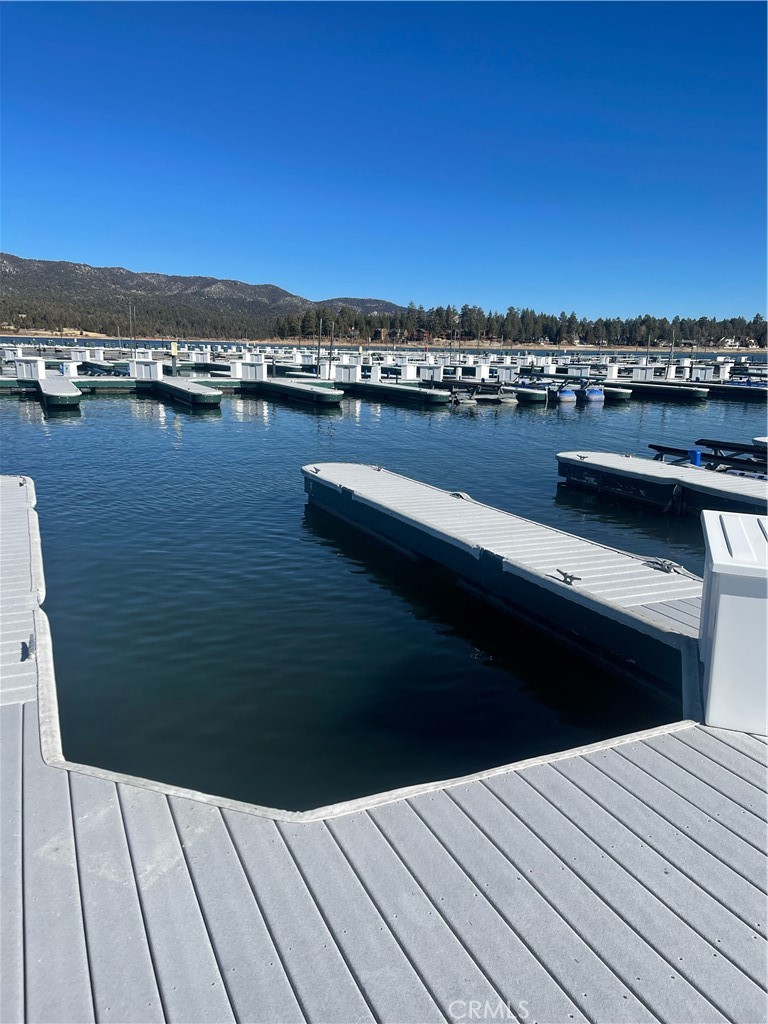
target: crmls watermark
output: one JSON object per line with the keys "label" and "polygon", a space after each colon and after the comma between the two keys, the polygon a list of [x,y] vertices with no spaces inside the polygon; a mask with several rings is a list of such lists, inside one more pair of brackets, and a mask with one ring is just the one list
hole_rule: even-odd
{"label": "crmls watermark", "polygon": [[448,1007],[448,1012],[455,1021],[519,1020],[524,1022],[529,1016],[528,1002],[524,1000],[519,1001],[516,1005],[510,1000],[505,1001],[499,999],[495,1000],[453,1000]]}

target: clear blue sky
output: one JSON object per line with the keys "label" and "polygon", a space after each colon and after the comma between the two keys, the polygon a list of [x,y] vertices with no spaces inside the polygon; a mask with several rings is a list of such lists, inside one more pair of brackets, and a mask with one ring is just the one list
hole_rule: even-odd
{"label": "clear blue sky", "polygon": [[20,256],[271,283],[307,297],[370,296],[426,305],[466,302],[501,311],[512,305],[583,315],[747,315],[765,311],[766,155],[765,4],[732,2],[524,3],[54,3],[3,4],[2,249]]}

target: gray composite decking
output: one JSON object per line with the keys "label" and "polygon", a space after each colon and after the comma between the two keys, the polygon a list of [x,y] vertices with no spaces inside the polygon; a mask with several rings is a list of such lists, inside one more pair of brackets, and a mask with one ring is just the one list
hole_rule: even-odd
{"label": "gray composite decking", "polygon": [[653,459],[602,452],[569,452],[557,453],[558,464],[592,467],[597,470],[641,481],[679,484],[688,490],[698,492],[714,500],[721,498],[738,499],[752,505],[755,513],[764,514],[768,508],[768,481],[723,473],[713,473],[701,468],[683,464],[666,463]]}
{"label": "gray composite decking", "polygon": [[766,1020],[766,739],[710,729],[687,722],[459,780],[321,810],[313,815],[282,813],[68,763],[61,754],[48,623],[37,602],[45,596],[32,482],[5,476],[1,479],[3,678],[29,639],[30,617],[37,640],[20,684],[6,687],[0,714],[1,854],[0,1020],[43,1022],[127,1021],[408,1022],[503,1019],[537,1022],[760,1022]]}
{"label": "gray composite decking", "polygon": [[[601,605],[605,614],[643,626],[664,625],[671,645],[681,636],[697,638],[703,580],[662,560],[637,555],[596,543],[477,502],[464,492],[449,492],[375,466],[347,463],[322,463],[303,467],[308,486],[320,485],[351,496],[355,503],[381,512],[413,527],[422,534],[431,535],[478,558],[489,552],[503,560],[503,571],[534,577],[540,586],[566,594],[575,601]],[[564,585],[561,571],[576,577],[575,585]]]}
{"label": "gray composite decking", "polygon": [[63,376],[55,375],[46,377],[35,382],[43,402],[56,406],[62,405],[67,406],[78,405],[82,397],[82,392],[78,389],[73,381]]}

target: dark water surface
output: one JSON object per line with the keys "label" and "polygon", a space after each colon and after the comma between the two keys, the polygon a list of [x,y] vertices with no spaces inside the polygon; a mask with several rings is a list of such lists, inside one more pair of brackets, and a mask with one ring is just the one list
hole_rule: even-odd
{"label": "dark water surface", "polygon": [[700,436],[747,440],[766,431],[764,406],[714,400],[693,406],[640,401],[602,408],[465,407],[455,411],[419,411],[347,399],[336,413],[322,413],[250,399],[224,398],[220,412],[199,415],[151,399],[84,397],[79,415],[45,418],[37,403],[0,399],[4,472],[29,474],[36,483],[65,753],[69,759],[272,806],[305,809],[394,787],[454,776],[677,719],[680,710],[636,691],[624,679],[605,677],[574,655],[476,602],[442,577],[426,574],[305,507],[300,466],[317,461],[368,461],[571,532],[632,551],[672,558],[699,574],[704,566],[700,525],[558,489],[555,452],[578,448],[647,454],[649,441],[686,446]]}

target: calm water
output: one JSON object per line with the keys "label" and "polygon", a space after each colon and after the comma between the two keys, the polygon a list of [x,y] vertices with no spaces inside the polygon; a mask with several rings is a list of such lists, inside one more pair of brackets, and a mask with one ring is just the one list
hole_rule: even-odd
{"label": "calm water", "polygon": [[673,558],[698,573],[704,565],[700,526],[558,490],[555,452],[583,447],[646,454],[649,441],[686,446],[699,436],[747,439],[766,432],[764,406],[714,401],[691,407],[644,401],[601,409],[489,407],[427,412],[347,400],[339,412],[326,414],[249,399],[224,398],[220,413],[198,415],[149,399],[85,397],[79,415],[45,418],[36,402],[0,399],[4,473],[30,474],[37,488],[65,755],[79,761],[273,806],[301,809],[431,779],[445,778],[672,720],[678,711],[595,671],[574,656],[472,600],[437,576],[427,576],[305,507],[300,466],[320,460],[372,462],[589,538],[639,552]]}

